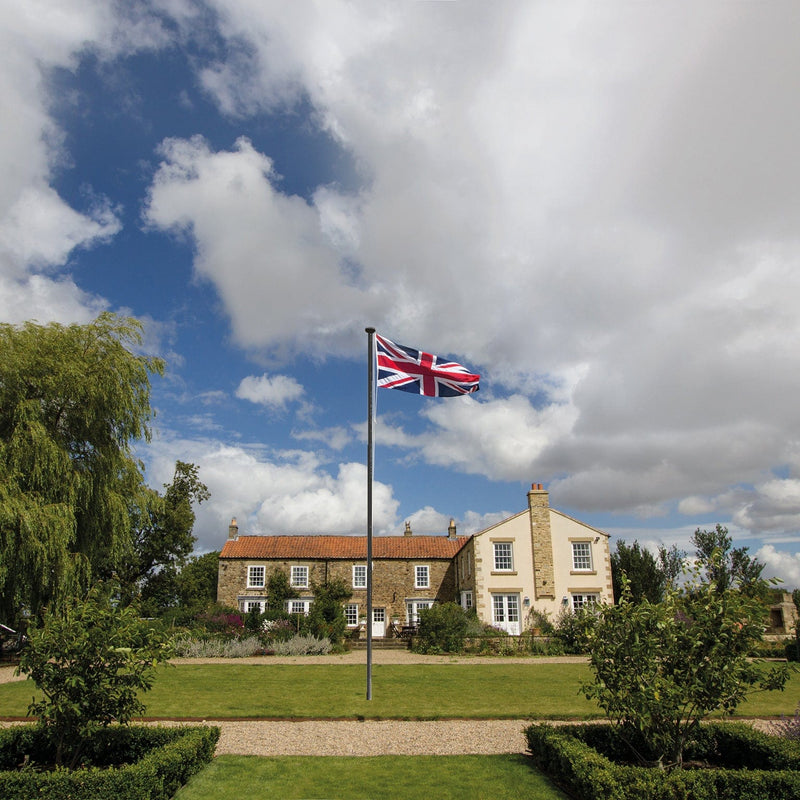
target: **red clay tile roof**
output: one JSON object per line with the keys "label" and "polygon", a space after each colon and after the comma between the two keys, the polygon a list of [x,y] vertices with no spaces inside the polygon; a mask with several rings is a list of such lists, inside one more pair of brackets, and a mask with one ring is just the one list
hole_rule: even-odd
{"label": "red clay tile roof", "polygon": [[[365,536],[321,535],[279,536],[242,536],[235,540],[227,540],[220,553],[220,558],[261,559],[340,559],[353,560],[366,559],[367,541]],[[392,559],[449,559],[455,556],[469,538],[464,536],[451,539],[445,536],[387,536],[373,537],[373,558]]]}

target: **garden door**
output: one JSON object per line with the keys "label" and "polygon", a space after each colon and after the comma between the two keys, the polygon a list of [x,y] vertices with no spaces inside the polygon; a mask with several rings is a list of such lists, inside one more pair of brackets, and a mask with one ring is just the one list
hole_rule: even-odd
{"label": "garden door", "polygon": [[381,638],[385,636],[386,626],[386,609],[382,607],[378,608],[373,608],[372,636]]}
{"label": "garden door", "polygon": [[519,606],[519,594],[492,594],[493,621],[492,624],[496,627],[504,630],[511,635],[518,636],[521,632]]}

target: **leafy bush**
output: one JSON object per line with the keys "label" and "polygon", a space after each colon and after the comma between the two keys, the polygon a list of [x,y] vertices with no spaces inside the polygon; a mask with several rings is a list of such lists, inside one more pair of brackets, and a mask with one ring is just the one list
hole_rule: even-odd
{"label": "leafy bush", "polygon": [[760,733],[743,724],[717,724],[705,726],[687,755],[699,762],[709,762],[713,768],[667,771],[652,767],[634,767],[618,761],[627,748],[616,729],[611,725],[564,726],[532,725],[525,732],[533,763],[573,796],[581,800],[674,800],[679,797],[697,800],[800,800],[800,744]]}
{"label": "leafy bush", "polygon": [[166,661],[171,654],[166,639],[140,620],[133,607],[115,608],[110,601],[108,588],[99,585],[90,591],[86,599],[68,601],[60,613],[45,613],[41,625],[33,621],[28,630],[28,644],[21,653],[19,670],[33,679],[43,696],[29,705],[29,714],[38,716],[38,726],[51,744],[55,764],[73,767],[78,761],[88,738],[100,728],[115,722],[125,723],[145,710],[138,694],[151,688],[157,664]]}
{"label": "leafy bush", "polygon": [[263,640],[267,646],[274,646],[274,643],[287,640],[296,635],[295,625],[285,614],[279,617],[267,618],[262,621],[261,629],[261,633]]}
{"label": "leafy bush", "polygon": [[[51,763],[53,755],[47,738],[38,726],[19,726],[0,731],[0,796],[5,800],[94,800],[168,800],[194,774],[211,761],[220,732],[216,727],[174,727],[114,726],[95,731],[86,747],[87,765],[84,769],[45,771],[28,768],[20,770],[15,768],[26,756],[30,765]],[[113,769],[107,769],[112,765],[123,765]]]}
{"label": "leafy bush", "polygon": [[555,626],[550,619],[548,613],[532,607],[527,616],[526,631],[533,633],[539,631],[534,635],[549,636],[555,634]]}
{"label": "leafy bush", "polygon": [[213,633],[223,633],[231,635],[236,635],[240,634],[244,626],[244,620],[242,616],[239,612],[233,610],[221,608],[217,608],[213,610],[202,614],[196,619],[200,626]]}
{"label": "leafy bush", "polygon": [[588,648],[587,639],[587,631],[591,626],[595,618],[595,609],[582,609],[575,611],[566,608],[559,615],[556,621],[553,635],[561,644],[565,654],[585,654]]}
{"label": "leafy bush", "polygon": [[314,636],[327,639],[334,645],[340,644],[343,640],[347,631],[347,624],[344,613],[342,602],[351,597],[352,593],[343,580],[335,579],[321,586],[313,585],[314,599],[309,610],[308,621],[308,630]]}
{"label": "leafy bush", "polygon": [[669,768],[682,766],[684,748],[698,736],[701,720],[715,710],[731,713],[748,695],[756,691],[782,689],[789,677],[786,665],[767,669],[747,658],[753,644],[762,636],[762,606],[758,600],[731,588],[721,589],[714,583],[689,583],[680,589],[668,589],[663,603],[633,602],[623,575],[623,593],[618,606],[602,606],[587,633],[594,681],[582,686],[586,698],[596,700],[616,726],[639,762]]}
{"label": "leafy bush", "polygon": [[328,639],[318,638],[312,635],[296,635],[289,639],[284,641],[276,642],[274,648],[275,655],[284,656],[323,655],[329,654],[332,648],[331,642]]}
{"label": "leafy bush", "polygon": [[462,652],[464,648],[464,642],[468,628],[468,613],[458,604],[451,602],[445,603],[435,603],[428,608],[420,611],[418,632],[414,640],[414,648],[417,652],[426,653],[449,653]]}

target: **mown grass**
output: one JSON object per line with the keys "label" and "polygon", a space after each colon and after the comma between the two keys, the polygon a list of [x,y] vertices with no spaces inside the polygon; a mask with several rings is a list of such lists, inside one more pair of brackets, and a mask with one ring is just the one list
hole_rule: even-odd
{"label": "mown grass", "polygon": [[262,758],[250,756],[219,756],[176,794],[175,800],[216,800],[229,797],[277,797],[293,800],[304,798],[339,798],[343,800],[362,800],[379,797],[383,800],[426,797],[442,800],[517,800],[522,797],[528,800],[567,800],[565,796],[522,755],[504,755],[484,756],[468,755],[464,756],[386,756],[356,758],[330,757],[319,758],[303,757]]}
{"label": "mown grass", "polygon": [[[148,716],[209,719],[240,718],[366,718],[433,719],[450,717],[544,719],[566,718],[585,719],[603,716],[598,707],[579,692],[580,683],[591,678],[589,668],[583,664],[505,663],[500,660],[495,664],[469,664],[377,665],[373,667],[373,700],[366,701],[366,673],[363,665],[349,665],[221,664],[184,664],[160,669],[154,688],[144,696]],[[738,708],[738,717],[791,715],[800,702],[800,675],[794,674],[784,692],[759,693]],[[30,682],[0,685],[0,716],[24,716],[35,689]]]}

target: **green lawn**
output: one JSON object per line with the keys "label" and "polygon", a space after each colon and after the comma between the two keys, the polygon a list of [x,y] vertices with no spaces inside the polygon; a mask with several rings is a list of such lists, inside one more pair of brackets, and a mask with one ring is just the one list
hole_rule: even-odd
{"label": "green lawn", "polygon": [[[520,663],[509,664],[500,660],[495,664],[468,664],[378,665],[373,667],[373,701],[365,700],[366,674],[364,665],[250,665],[233,663],[204,665],[183,664],[161,669],[152,691],[145,695],[148,716],[207,719],[244,717],[315,718],[412,718],[433,719],[443,717],[488,718],[587,718],[600,716],[599,709],[578,692],[580,681],[589,679],[590,671],[584,664]],[[784,692],[761,693],[739,708],[737,716],[791,716],[800,701],[800,675],[795,674]],[[0,716],[24,716],[35,688],[28,682],[0,685]]]}
{"label": "green lawn", "polygon": [[220,756],[176,794],[175,800],[214,800],[231,797],[277,797],[293,800],[304,798],[336,798],[342,800],[362,800],[379,797],[383,800],[428,797],[440,800],[516,800],[523,797],[529,800],[567,800],[565,796],[522,755],[470,756],[390,756],[355,758],[326,757],[322,758],[299,757],[263,758],[248,756]]}

